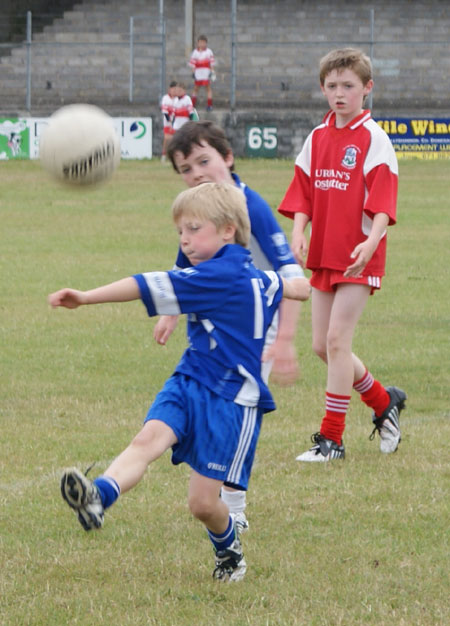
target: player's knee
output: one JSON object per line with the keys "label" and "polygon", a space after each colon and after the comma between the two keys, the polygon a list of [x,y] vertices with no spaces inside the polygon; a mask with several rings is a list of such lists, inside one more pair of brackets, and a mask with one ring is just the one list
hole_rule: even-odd
{"label": "player's knee", "polygon": [[157,458],[173,443],[167,436],[168,431],[166,426],[155,420],[151,420],[146,422],[141,430],[133,439],[130,446],[142,457]]}
{"label": "player's knee", "polygon": [[213,513],[214,509],[214,504],[210,499],[206,497],[202,494],[197,493],[195,494],[190,494],[188,500],[188,505],[191,512],[193,516],[203,522],[208,521]]}
{"label": "player's knee", "polygon": [[327,362],[327,350],[326,345],[323,344],[323,342],[319,342],[313,341],[312,347],[314,352],[319,358],[325,362]]}
{"label": "player's knee", "polygon": [[150,443],[149,434],[148,430],[144,429],[142,429],[133,439],[131,443],[131,445],[137,448],[142,448],[146,447]]}
{"label": "player's knee", "polygon": [[343,340],[343,336],[342,332],[338,329],[329,329],[327,337],[327,343],[326,352],[329,358],[337,354],[346,348],[345,344]]}

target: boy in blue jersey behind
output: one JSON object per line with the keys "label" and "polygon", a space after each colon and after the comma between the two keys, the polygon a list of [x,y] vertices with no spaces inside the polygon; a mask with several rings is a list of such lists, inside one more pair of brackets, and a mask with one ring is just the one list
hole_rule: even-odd
{"label": "boy in blue jersey behind", "polygon": [[[194,187],[206,182],[228,183],[233,184],[242,189],[246,200],[251,229],[250,242],[249,246],[254,264],[261,270],[277,270],[285,279],[295,276],[304,277],[303,270],[294,257],[284,233],[274,216],[268,203],[256,192],[243,183],[234,171],[234,157],[229,143],[222,129],[208,120],[198,121],[190,121],[174,134],[168,148],[167,155],[177,173],[179,173],[188,187]],[[272,376],[277,383],[286,385],[294,382],[298,374],[298,367],[294,339],[300,308],[300,302],[286,301],[282,305],[278,332],[276,339],[265,354],[266,362],[273,361]],[[176,324],[177,318],[161,318],[155,327],[154,336],[159,343],[165,344]],[[175,263],[177,267],[186,267],[191,264],[181,250]]]}
{"label": "boy in blue jersey behind", "polygon": [[[208,182],[224,182],[234,184],[244,192],[251,227],[250,248],[253,262],[258,269],[278,271],[285,279],[295,276],[304,276],[302,268],[297,264],[283,231],[276,220],[268,203],[256,192],[243,183],[234,171],[234,158],[231,147],[222,129],[209,120],[197,122],[188,122],[172,136],[168,149],[168,156],[175,170],[181,176],[189,188]],[[298,375],[298,367],[294,339],[300,311],[300,302],[285,299],[280,308],[280,318],[279,325],[266,345],[263,358],[266,375],[279,384],[288,385],[293,383]],[[246,492],[226,482],[222,491],[222,497],[236,517],[237,523],[243,531],[249,527],[245,513],[246,505]],[[158,343],[165,344],[177,323],[177,317],[162,316],[154,327],[154,337]],[[180,249],[175,267],[186,268],[191,264]]]}
{"label": "boy in blue jersey behind", "polygon": [[276,408],[261,367],[261,360],[267,334],[276,319],[282,297],[306,301],[311,290],[306,278],[285,279],[275,272],[256,270],[247,247],[251,232],[244,193],[233,185],[210,183],[181,192],[172,206],[173,218],[179,234],[181,250],[190,262],[190,267],[165,272],[157,271],[140,274],[88,291],[64,289],[49,295],[51,307],[77,308],[81,305],[142,300],[150,316],[187,314],[189,344],[175,370],[155,399],[149,410],[143,427],[127,448],[114,460],[104,474],[91,481],[76,468],[66,469],[61,480],[62,497],[76,513],[84,529],[101,528],[105,510],[141,480],[149,464],[171,447],[173,464],[185,462],[191,467],[188,502],[192,514],[204,524],[215,550],[214,578],[225,581],[241,580],[245,574],[246,566],[237,526],[219,492],[225,480],[247,489],[263,414]]}

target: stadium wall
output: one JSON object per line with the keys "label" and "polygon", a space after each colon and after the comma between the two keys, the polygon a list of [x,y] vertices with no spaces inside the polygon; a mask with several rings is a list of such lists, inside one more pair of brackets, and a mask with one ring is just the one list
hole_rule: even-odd
{"label": "stadium wall", "polygon": [[[234,112],[216,110],[212,113],[200,114],[200,119],[210,119],[224,128],[236,157],[273,158],[294,158],[299,152],[306,138],[313,128],[321,122],[327,110],[325,99],[322,107],[318,107],[313,111],[272,110],[268,109],[253,111],[242,110]],[[427,159],[450,159],[450,114],[426,112],[423,110],[409,111],[407,115],[397,110],[388,111],[374,108],[371,115],[389,135],[399,156],[411,156]],[[159,115],[153,118],[153,155],[159,155],[161,151],[162,137],[162,126]]]}
{"label": "stadium wall", "polygon": [[[235,103],[232,102],[232,38],[231,1],[194,0],[194,36],[206,32],[217,59],[217,80],[214,84],[214,112],[206,113],[203,92],[196,107],[201,118],[210,117],[226,129],[236,155],[291,157],[297,153],[307,134],[322,118],[327,108],[318,84],[318,59],[328,50],[339,45],[358,45],[373,54],[375,82],[372,110],[374,117],[435,115],[445,118],[450,116],[450,57],[448,53],[448,34],[450,27],[450,5],[448,0],[430,0],[426,3],[416,0],[373,0],[367,3],[356,3],[352,0],[325,0],[317,4],[306,0],[237,0],[235,39],[236,44]],[[163,64],[158,34],[160,0],[81,0],[77,3],[67,0],[3,0],[0,23],[6,23],[11,16],[25,16],[27,10],[33,11],[33,30],[39,13],[54,13],[71,5],[63,16],[33,35],[31,50],[25,45],[11,45],[11,53],[0,59],[0,80],[2,87],[0,114],[6,117],[47,116],[64,104],[76,101],[91,102],[104,108],[112,116],[151,116],[153,120],[153,154],[159,155],[162,142],[162,117],[158,106],[162,77],[167,84],[173,78],[184,80],[190,90],[192,83],[191,72],[187,65],[185,45],[184,0],[164,0],[165,31]],[[135,35],[133,101],[129,101],[130,82],[129,21],[131,15],[135,16]],[[30,107],[27,102],[27,52],[31,52]],[[374,28],[371,34],[369,14],[374,14]],[[256,149],[249,150],[249,136]],[[375,43],[371,51],[369,43],[371,37]]]}

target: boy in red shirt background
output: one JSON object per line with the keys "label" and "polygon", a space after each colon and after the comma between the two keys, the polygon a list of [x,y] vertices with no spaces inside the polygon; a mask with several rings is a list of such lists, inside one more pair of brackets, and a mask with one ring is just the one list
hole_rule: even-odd
{"label": "boy in red shirt background", "polygon": [[[300,461],[325,461],[346,456],[342,439],[352,388],[361,394],[361,398],[373,411],[374,432],[379,431],[381,452],[394,453],[400,441],[399,415],[405,405],[406,393],[396,387],[383,387],[352,351],[352,342],[355,329],[370,294],[380,288],[385,269],[387,226],[395,223],[398,176],[398,166],[394,150],[388,136],[372,119],[370,111],[363,109],[364,100],[373,88],[371,60],[360,50],[347,48],[331,51],[320,61],[320,84],[330,108],[322,123],[311,132],[296,160],[294,177],[279,208],[282,214],[294,220],[291,248],[297,261],[302,265],[307,254],[306,266],[311,270],[313,350],[327,365],[326,409],[319,432],[312,436],[313,447],[296,458]],[[310,221],[312,226],[309,247],[304,231]]]}

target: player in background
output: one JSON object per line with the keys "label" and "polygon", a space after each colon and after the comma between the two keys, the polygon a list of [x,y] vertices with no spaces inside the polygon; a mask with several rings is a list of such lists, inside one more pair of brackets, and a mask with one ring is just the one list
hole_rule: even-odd
{"label": "player in background", "polygon": [[[250,248],[254,264],[260,269],[267,270],[272,269],[280,273],[283,277],[304,276],[302,268],[296,263],[286,238],[275,218],[268,203],[258,194],[242,182],[237,174],[233,172],[234,158],[230,145],[222,129],[209,120],[197,122],[189,122],[173,136],[168,152],[168,157],[177,173],[179,173],[188,187],[195,187],[206,182],[228,182],[243,190],[246,200],[251,226]],[[300,311],[300,302],[284,301],[281,306],[278,332],[268,338],[268,345],[265,351],[263,365],[264,377],[268,378],[273,363],[272,380],[285,385],[293,384],[298,375],[298,367],[294,342],[296,329]],[[236,517],[238,523],[243,531],[249,527],[245,513],[246,503],[246,493],[226,481],[222,493],[222,497]],[[164,345],[176,326],[178,317],[162,316],[155,325],[154,336],[157,342]],[[184,268],[190,265],[189,260],[180,249],[175,267]]]}
{"label": "player in background", "polygon": [[306,300],[311,292],[307,278],[285,280],[275,272],[265,272],[256,269],[246,248],[250,235],[250,226],[244,194],[235,185],[211,183],[183,191],[174,202],[172,212],[183,252],[192,264],[186,270],[157,271],[140,274],[88,291],[64,289],[49,295],[49,303],[54,307],[76,308],[82,305],[142,300],[149,315],[188,313],[189,345],[173,373],[155,399],[148,412],[143,428],[103,474],[92,481],[76,468],[69,468],[62,474],[61,495],[74,511],[85,530],[100,528],[104,521],[104,511],[141,480],[148,466],[171,447],[173,464],[186,463],[191,467],[188,502],[192,514],[204,524],[215,550],[214,578],[225,581],[240,580],[245,574],[246,566],[237,525],[219,493],[224,480],[232,480],[246,489],[249,480],[263,415],[275,409],[273,398],[261,374],[260,364],[266,336],[274,319],[282,297]]}
{"label": "player in background", "polygon": [[[319,432],[312,436],[313,447],[296,458],[300,461],[327,461],[334,458],[344,458],[345,451],[342,439],[352,388],[361,394],[361,400],[373,409],[374,432],[379,432],[381,452],[395,453],[400,441],[399,415],[405,405],[406,393],[396,387],[384,387],[352,351],[352,342],[355,329],[370,294],[379,289],[385,268],[387,226],[395,223],[398,176],[398,167],[394,150],[388,136],[372,119],[370,111],[363,109],[363,103],[373,86],[371,61],[363,52],[352,48],[330,51],[320,62],[320,86],[330,108],[322,123],[311,132],[296,160],[294,177],[279,208],[280,213],[294,220],[291,249],[300,264],[308,251],[306,265],[311,271],[313,350],[327,365],[326,408]],[[311,221],[309,249],[304,230]]]}
{"label": "player in background", "polygon": [[214,55],[211,49],[207,47],[208,41],[206,35],[200,35],[197,40],[197,46],[193,51],[190,58],[189,65],[193,71],[194,85],[192,96],[192,101],[195,108],[200,87],[205,87],[207,91],[207,111],[211,111],[213,104],[211,81],[215,79],[214,67],[215,63]]}
{"label": "player in background", "polygon": [[175,131],[173,127],[173,123],[174,117],[177,81],[172,81],[169,86],[168,91],[162,98],[160,107],[163,115],[163,141],[161,161],[165,163],[166,159],[167,146],[170,140]]}
{"label": "player in background", "polygon": [[175,90],[176,97],[174,103],[174,111],[173,128],[175,132],[181,128],[188,121],[196,118],[195,110],[191,98],[186,92],[186,88],[183,82],[179,82]]}

